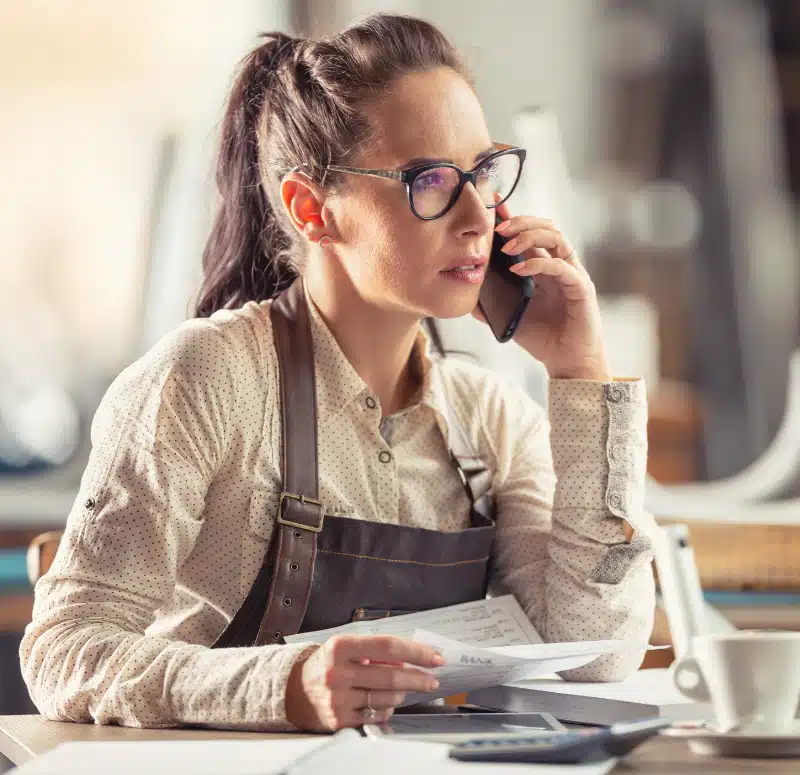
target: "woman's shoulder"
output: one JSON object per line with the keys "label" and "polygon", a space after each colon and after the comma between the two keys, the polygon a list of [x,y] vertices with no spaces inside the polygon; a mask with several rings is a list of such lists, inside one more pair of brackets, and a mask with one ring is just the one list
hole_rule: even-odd
{"label": "woman's shoulder", "polygon": [[476,434],[482,430],[489,437],[488,441],[491,447],[501,438],[513,439],[525,434],[547,429],[547,412],[522,386],[503,375],[476,362],[462,357],[449,356],[436,361],[446,395],[461,421]]}
{"label": "woman's shoulder", "polygon": [[454,392],[482,406],[495,403],[504,403],[510,400],[517,400],[536,413],[546,413],[544,409],[520,383],[472,359],[456,356],[449,356],[437,359],[437,367],[448,392]]}
{"label": "woman's shoulder", "polygon": [[235,395],[255,395],[268,383],[265,377],[270,368],[271,329],[267,304],[251,302],[238,309],[217,311],[212,317],[187,320],[165,334],[135,361],[121,371],[109,389],[104,403],[137,404],[137,396],[142,402],[170,396],[187,404],[232,405]]}
{"label": "woman's shoulder", "polygon": [[183,377],[213,382],[225,376],[244,376],[246,371],[257,371],[263,368],[267,359],[266,344],[270,341],[271,329],[266,303],[249,302],[243,307],[232,310],[221,310],[206,318],[196,318],[187,320],[165,334],[133,365],[146,370],[155,368],[160,371],[165,368]]}

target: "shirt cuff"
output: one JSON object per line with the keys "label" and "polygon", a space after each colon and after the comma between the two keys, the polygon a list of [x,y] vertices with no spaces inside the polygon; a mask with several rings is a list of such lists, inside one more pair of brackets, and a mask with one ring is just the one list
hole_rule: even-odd
{"label": "shirt cuff", "polygon": [[655,523],[644,511],[644,489],[647,459],[647,410],[646,387],[644,379],[605,382],[584,380],[552,380],[549,389],[550,440],[557,483],[554,506],[554,519],[563,525],[596,541],[608,544],[626,541],[621,520],[625,520],[637,531],[643,528],[649,533]]}
{"label": "shirt cuff", "polygon": [[287,720],[285,707],[287,686],[290,674],[296,663],[305,658],[318,648],[318,644],[307,644],[298,643],[282,647],[290,650],[280,667],[272,676],[267,696],[271,706],[270,711],[270,716],[275,727],[295,731],[296,727]]}

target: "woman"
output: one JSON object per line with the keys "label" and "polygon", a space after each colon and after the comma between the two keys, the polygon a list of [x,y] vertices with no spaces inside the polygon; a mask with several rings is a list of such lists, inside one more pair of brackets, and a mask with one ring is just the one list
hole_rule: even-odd
{"label": "woman", "polygon": [[[196,319],[179,327],[118,377],[101,404],[92,428],[93,450],[54,565],[37,586],[35,610],[21,647],[22,670],[33,699],[46,717],[138,726],[202,725],[267,729],[332,729],[387,717],[409,691],[433,691],[434,651],[395,637],[338,637],[322,646],[283,642],[283,636],[382,613],[428,608],[481,597],[490,589],[513,592],[545,641],[648,637],[654,600],[650,547],[654,526],[642,511],[646,409],[642,382],[610,380],[593,285],[556,226],[531,216],[511,215],[504,201],[516,180],[524,153],[495,145],[462,64],[440,32],[422,20],[378,14],[328,39],[304,40],[271,33],[243,62],[224,121],[218,174],[221,202],[204,257],[205,278]],[[519,275],[537,275],[538,291],[515,341],[546,365],[551,378],[550,421],[526,394],[472,364],[432,356],[419,323],[426,317],[454,317],[474,313],[498,211]],[[639,667],[641,650],[605,656],[568,676],[585,680],[617,680]],[[467,183],[454,166],[477,174]],[[514,179],[501,184],[500,168]]]}

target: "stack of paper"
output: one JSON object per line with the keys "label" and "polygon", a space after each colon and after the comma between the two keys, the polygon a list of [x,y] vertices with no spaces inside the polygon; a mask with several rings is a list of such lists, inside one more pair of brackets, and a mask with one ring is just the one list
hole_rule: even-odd
{"label": "stack of paper", "polygon": [[556,679],[515,681],[508,684],[470,692],[469,702],[495,709],[518,712],[546,712],[565,722],[609,725],[619,722],[627,722],[659,717],[674,721],[713,720],[713,712],[709,703],[692,702],[675,689],[669,668],[639,670],[625,681],[614,683],[590,683],[568,682]]}

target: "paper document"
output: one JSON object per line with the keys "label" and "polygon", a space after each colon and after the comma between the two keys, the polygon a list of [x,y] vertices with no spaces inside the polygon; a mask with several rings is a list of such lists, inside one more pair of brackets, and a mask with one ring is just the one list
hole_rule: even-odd
{"label": "paper document", "polygon": [[488,646],[509,646],[539,643],[543,641],[512,594],[432,610],[368,621],[359,621],[331,629],[293,635],[285,638],[286,642],[307,642],[322,643],[335,635],[344,634],[387,634],[410,639],[416,629],[420,629],[432,632],[443,637],[473,645]]}
{"label": "paper document", "polygon": [[428,701],[433,698],[452,695],[521,680],[530,679],[582,666],[602,655],[630,649],[648,649],[647,643],[616,640],[585,642],[574,642],[505,647],[479,647],[448,639],[431,632],[416,630],[411,639],[433,646],[441,653],[447,664],[429,671],[441,682],[436,694],[408,694],[405,705]]}
{"label": "paper document", "polygon": [[361,741],[350,741],[338,751],[332,751],[332,755],[325,760],[324,768],[310,768],[298,767],[293,775],[404,775],[415,773],[426,775],[512,775],[516,773],[527,775],[604,775],[613,769],[617,760],[613,759],[577,765],[557,764],[514,764],[490,762],[460,762],[448,757],[449,745],[432,742],[366,739]]}
{"label": "paper document", "polygon": [[316,632],[298,634],[286,638],[286,642],[309,642],[322,643],[334,636],[342,634],[389,634],[428,644],[439,650],[447,661],[444,667],[429,670],[440,682],[440,688],[433,694],[408,694],[405,704],[413,704],[510,682],[538,677],[581,666],[604,654],[625,650],[649,648],[645,642],[614,640],[544,644],[512,594],[423,612],[354,623]]}
{"label": "paper document", "polygon": [[[115,775],[173,775],[177,773],[189,773],[193,775],[279,775],[292,762],[315,748],[326,744],[330,738],[325,736],[309,737],[298,736],[294,739],[270,739],[254,733],[253,740],[242,739],[214,740],[214,730],[207,730],[205,738],[189,740],[153,741],[146,740],[130,741],[74,742],[62,744],[44,754],[37,756],[13,771],[16,775],[107,775],[111,772]],[[137,730],[130,730],[133,736]]]}

